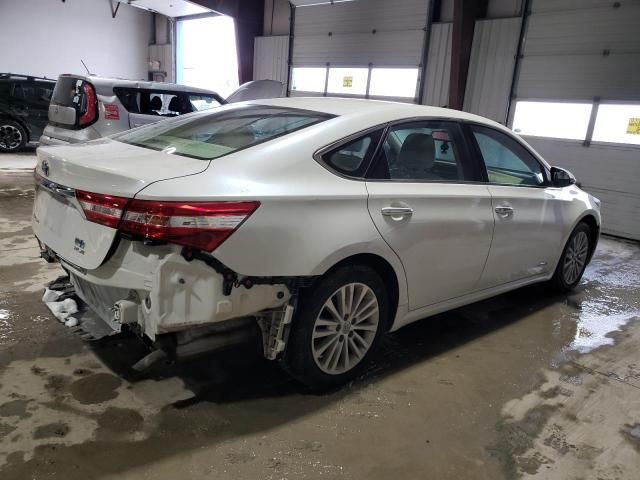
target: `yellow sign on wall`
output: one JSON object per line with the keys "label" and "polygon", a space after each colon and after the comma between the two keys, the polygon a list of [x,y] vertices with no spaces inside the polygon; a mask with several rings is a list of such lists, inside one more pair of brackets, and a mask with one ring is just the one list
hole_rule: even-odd
{"label": "yellow sign on wall", "polygon": [[627,130],[627,134],[633,134],[640,135],[640,118],[630,118],[628,124]]}
{"label": "yellow sign on wall", "polygon": [[344,76],[343,79],[343,87],[352,87],[353,83],[353,76]]}

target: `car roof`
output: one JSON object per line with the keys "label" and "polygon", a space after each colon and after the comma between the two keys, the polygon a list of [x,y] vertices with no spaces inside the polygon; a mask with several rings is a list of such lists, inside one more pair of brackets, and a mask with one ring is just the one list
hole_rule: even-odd
{"label": "car roof", "polygon": [[44,77],[39,77],[31,75],[20,74],[0,72],[0,81],[30,81],[28,82],[35,81],[44,81],[53,83],[57,80]]}
{"label": "car roof", "polygon": [[165,82],[160,82],[106,77],[102,77],[91,75],[63,74],[58,78],[67,77],[71,77],[86,80],[95,86],[97,90],[108,89],[115,87],[136,88],[158,90],[167,90],[183,92],[210,94],[217,94],[217,92],[210,90]]}
{"label": "car roof", "polygon": [[376,100],[335,97],[287,97],[285,98],[255,100],[247,103],[252,104],[284,107],[309,110],[344,117],[350,117],[354,119],[362,117],[367,117],[373,125],[391,121],[421,117],[437,118],[469,121],[483,124],[511,132],[510,130],[495,121],[473,114],[453,109],[397,102]]}

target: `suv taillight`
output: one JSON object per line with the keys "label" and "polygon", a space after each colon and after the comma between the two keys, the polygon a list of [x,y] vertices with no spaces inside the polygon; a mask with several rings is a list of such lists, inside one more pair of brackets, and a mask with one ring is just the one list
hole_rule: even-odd
{"label": "suv taillight", "polygon": [[76,195],[82,206],[87,220],[114,228],[141,238],[157,240],[208,251],[212,251],[228,238],[259,206],[260,202],[171,202],[140,200],[132,200],[120,197],[77,191]]}
{"label": "suv taillight", "polygon": [[83,92],[85,99],[85,106],[84,113],[80,116],[79,121],[79,125],[82,127],[89,125],[93,123],[97,120],[98,114],[97,103],[97,99],[95,89],[91,83],[85,81],[82,85]]}

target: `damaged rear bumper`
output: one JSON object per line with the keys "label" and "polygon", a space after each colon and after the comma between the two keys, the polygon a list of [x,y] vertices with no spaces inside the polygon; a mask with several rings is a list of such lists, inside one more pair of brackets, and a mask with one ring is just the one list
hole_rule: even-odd
{"label": "damaged rear bumper", "polygon": [[180,247],[165,245],[148,246],[141,242],[120,239],[115,250],[105,263],[96,269],[88,271],[74,265],[58,257],[61,264],[69,274],[69,281],[78,297],[87,308],[114,332],[120,331],[122,326],[135,324],[141,333],[153,341],[160,335],[195,330],[230,320],[253,316],[260,316],[261,312],[283,311],[291,298],[291,291],[285,283],[253,283],[236,276],[233,288],[229,288],[229,274],[216,271],[210,264],[196,258],[186,259]]}

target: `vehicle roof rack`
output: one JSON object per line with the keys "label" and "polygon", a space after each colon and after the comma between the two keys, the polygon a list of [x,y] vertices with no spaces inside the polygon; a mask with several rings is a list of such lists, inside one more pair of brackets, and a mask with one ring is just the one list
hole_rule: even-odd
{"label": "vehicle roof rack", "polygon": [[29,81],[36,80],[42,80],[55,81],[57,80],[45,77],[41,77],[30,75],[19,74],[7,72],[0,72],[0,79],[13,79],[11,78],[20,79],[25,79]]}

